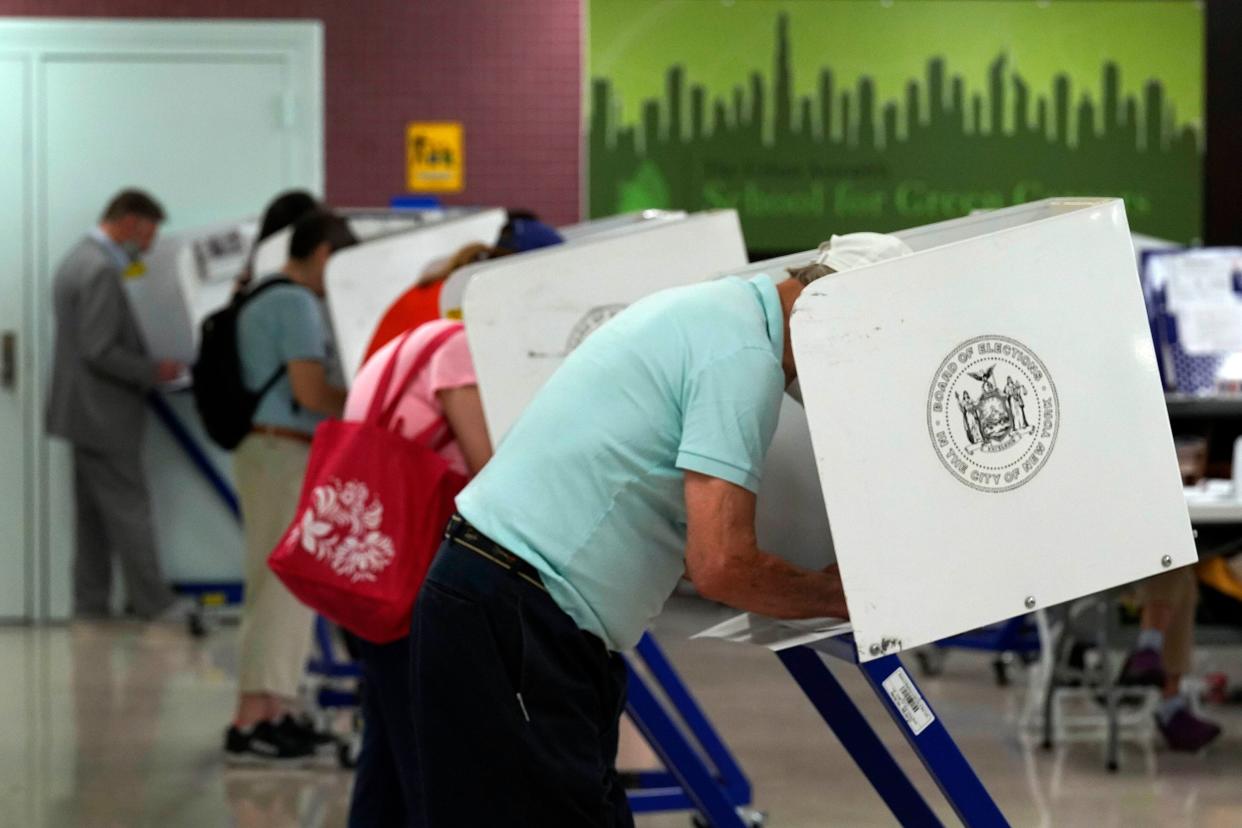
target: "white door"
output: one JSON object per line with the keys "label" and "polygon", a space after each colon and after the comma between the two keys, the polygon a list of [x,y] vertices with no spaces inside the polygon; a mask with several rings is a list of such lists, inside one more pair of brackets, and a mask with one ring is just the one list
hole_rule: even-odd
{"label": "white door", "polygon": [[0,583],[0,619],[23,618],[29,612],[28,591],[31,547],[27,519],[27,495],[30,483],[26,449],[30,428],[28,400],[33,386],[27,357],[30,340],[26,323],[28,294],[24,277],[28,268],[29,252],[24,223],[25,206],[29,199],[26,140],[28,64],[20,57],[0,55],[0,159],[10,159],[0,165],[0,200],[0,480]]}
{"label": "white door", "polygon": [[[63,254],[94,224],[109,197],[127,185],[147,189],[161,201],[170,215],[165,231],[256,214],[275,193],[294,186],[322,192],[322,33],[320,23],[245,23],[125,21],[12,21],[0,21],[0,52],[24,50],[33,77],[29,132],[33,158],[14,173],[5,130],[11,97],[0,90],[0,185],[8,191],[8,176],[30,174],[34,198],[24,200],[24,230],[32,252],[17,270],[30,298],[32,327],[23,338],[35,346],[31,375],[23,385],[28,412],[41,412],[50,367],[53,327],[50,305],[50,278]],[[26,514],[36,516],[40,531],[33,531],[34,607],[26,612],[36,617],[61,617],[70,610],[70,564],[74,544],[71,466],[66,445],[43,438],[41,427],[31,426],[34,498]],[[186,462],[151,422],[148,467],[160,468]],[[13,482],[0,475],[0,520],[4,520]],[[200,514],[178,509],[177,522],[193,533]],[[157,511],[166,502],[160,479],[149,479]],[[0,423],[0,465],[5,461],[6,427]],[[9,580],[8,559],[0,559],[0,586]],[[0,258],[14,255],[9,244],[0,240]],[[0,330],[8,324],[0,307]]]}

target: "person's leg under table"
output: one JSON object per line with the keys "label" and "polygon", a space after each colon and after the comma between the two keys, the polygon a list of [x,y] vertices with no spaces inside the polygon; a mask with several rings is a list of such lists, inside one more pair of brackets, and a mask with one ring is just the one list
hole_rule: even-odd
{"label": "person's leg under table", "polygon": [[140,455],[100,455],[92,466],[106,483],[100,488],[97,501],[110,545],[119,559],[128,603],[139,617],[148,619],[157,617],[174,603],[175,595],[164,578],[156,547],[149,495]]}
{"label": "person's leg under table", "polygon": [[76,549],[73,564],[74,613],[78,616],[92,618],[106,618],[110,613],[109,605],[112,575],[111,549],[99,508],[98,489],[107,484],[101,471],[96,468],[99,462],[95,454],[80,448],[74,448],[74,478],[76,509]]}
{"label": "person's leg under table", "polygon": [[1123,668],[1122,683],[1149,684],[1161,688],[1162,701],[1157,713],[1157,723],[1169,746],[1175,750],[1194,752],[1219,737],[1220,727],[1195,715],[1180,688],[1182,678],[1191,669],[1194,638],[1194,620],[1198,597],[1197,577],[1193,565],[1160,574],[1141,583],[1138,592],[1143,605],[1138,646]]}
{"label": "person's leg under table", "polygon": [[349,824],[351,828],[369,828],[373,826],[414,827],[422,824],[416,818],[418,797],[414,757],[413,730],[409,693],[409,638],[382,645],[358,640],[357,646],[362,678],[361,709],[364,725],[362,746],[357,765],[350,805]]}
{"label": "person's leg under table", "polygon": [[581,631],[545,591],[450,540],[443,545],[416,602],[411,635],[414,724],[425,822],[429,825],[594,826],[628,826],[633,825],[623,787],[615,771],[616,730],[624,702],[625,672],[619,656],[608,651],[598,639]]}
{"label": "person's leg under table", "polygon": [[255,435],[246,439],[234,454],[235,472],[242,509],[246,557],[244,573],[245,588],[239,637],[239,703],[234,724],[246,728],[260,721],[277,719],[292,707],[311,650],[313,631],[313,612],[294,597],[267,566],[267,557],[294,518],[309,450],[305,445],[279,437]]}

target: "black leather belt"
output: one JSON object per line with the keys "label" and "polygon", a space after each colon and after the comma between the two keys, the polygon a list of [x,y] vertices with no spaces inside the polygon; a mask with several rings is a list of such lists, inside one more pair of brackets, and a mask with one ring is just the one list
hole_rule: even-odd
{"label": "black leather belt", "polygon": [[528,562],[513,553],[480,532],[459,514],[455,514],[451,519],[444,535],[466,549],[490,561],[496,565],[542,590],[547,591],[538,571]]}

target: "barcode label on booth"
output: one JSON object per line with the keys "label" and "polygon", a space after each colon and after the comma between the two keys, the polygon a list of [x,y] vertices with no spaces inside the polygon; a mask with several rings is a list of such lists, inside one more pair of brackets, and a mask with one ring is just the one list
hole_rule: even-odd
{"label": "barcode label on booth", "polygon": [[900,667],[881,683],[886,691],[915,736],[919,735],[935,721],[935,717],[903,668]]}

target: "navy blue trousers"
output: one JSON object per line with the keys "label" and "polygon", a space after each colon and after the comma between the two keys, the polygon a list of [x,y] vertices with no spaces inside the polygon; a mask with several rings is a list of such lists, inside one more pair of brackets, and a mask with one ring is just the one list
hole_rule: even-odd
{"label": "navy blue trousers", "polygon": [[349,828],[420,828],[423,824],[417,803],[420,797],[410,700],[410,661],[408,637],[382,646],[356,638],[352,641],[362,675],[361,708],[364,730],[350,807]]}
{"label": "navy blue trousers", "polygon": [[413,724],[423,822],[429,828],[465,826],[633,826],[633,819],[615,766],[619,721],[625,702],[626,672],[623,658],[607,649],[600,639],[581,630],[544,590],[461,545],[451,537],[444,542],[415,603],[411,634]]}

